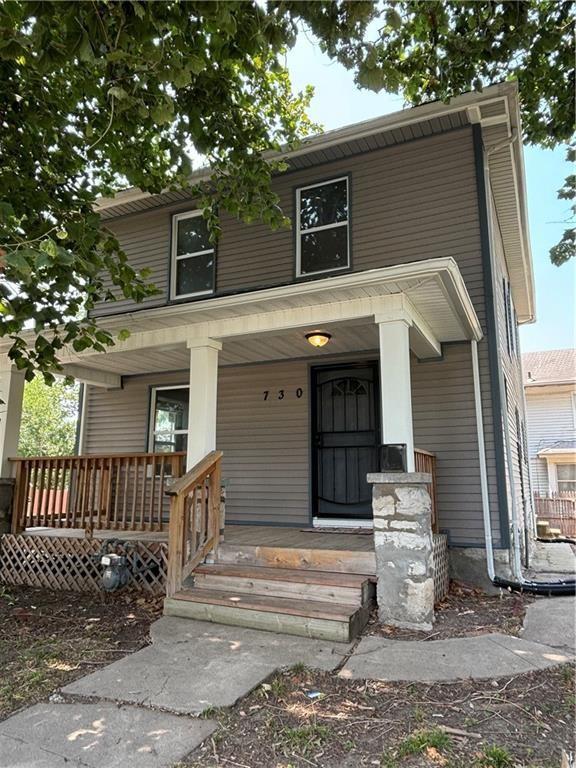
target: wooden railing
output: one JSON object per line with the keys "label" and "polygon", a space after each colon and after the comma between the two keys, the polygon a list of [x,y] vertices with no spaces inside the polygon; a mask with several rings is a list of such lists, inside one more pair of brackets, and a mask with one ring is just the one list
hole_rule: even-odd
{"label": "wooden railing", "polygon": [[429,473],[432,477],[432,481],[429,487],[429,491],[431,499],[432,529],[436,534],[438,530],[437,503],[436,482],[436,458],[435,454],[419,449],[415,449],[415,472]]}
{"label": "wooden railing", "polygon": [[213,451],[179,479],[170,484],[166,492],[171,496],[167,588],[167,595],[172,596],[180,590],[183,582],[211,551],[215,552],[218,546],[220,531],[221,465],[222,451]]}
{"label": "wooden railing", "polygon": [[22,458],[12,459],[15,470],[15,484],[12,520],[12,533],[18,533],[29,527],[104,529],[146,531],[159,531],[167,527],[169,508],[165,495],[166,481],[182,476],[185,459],[185,452],[173,453],[148,453]]}
{"label": "wooden railing", "polygon": [[549,522],[549,528],[561,530],[563,536],[570,538],[576,538],[576,496],[572,493],[556,493],[544,495],[536,493],[534,495],[535,512],[538,520],[543,520]]}

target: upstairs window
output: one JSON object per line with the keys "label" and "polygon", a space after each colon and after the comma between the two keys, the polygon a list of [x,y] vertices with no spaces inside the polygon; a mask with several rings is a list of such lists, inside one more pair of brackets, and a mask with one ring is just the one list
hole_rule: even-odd
{"label": "upstairs window", "polygon": [[503,297],[506,326],[507,348],[509,356],[516,353],[517,327],[515,320],[516,314],[513,305],[510,285],[504,277],[503,280]]}
{"label": "upstairs window", "polygon": [[298,277],[332,272],[349,268],[350,264],[349,245],[349,184],[347,176],[329,181],[300,188],[296,191],[296,273]]}
{"label": "upstairs window", "polygon": [[207,223],[200,210],[174,215],[172,222],[172,262],[171,295],[173,299],[199,296],[213,293],[215,280],[215,250],[209,239]]}

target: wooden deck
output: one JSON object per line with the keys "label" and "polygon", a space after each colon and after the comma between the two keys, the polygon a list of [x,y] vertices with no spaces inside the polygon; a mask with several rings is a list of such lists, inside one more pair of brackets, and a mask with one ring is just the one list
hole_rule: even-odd
{"label": "wooden deck", "polygon": [[[240,547],[245,546],[256,546],[278,548],[311,549],[364,552],[373,552],[374,547],[372,531],[359,534],[342,529],[342,532],[323,531],[319,529],[310,529],[269,526],[254,526],[229,524],[225,527],[224,543]],[[117,538],[124,540],[153,541],[168,541],[168,531],[126,531],[105,529],[93,531],[92,538],[103,540]],[[27,529],[22,534],[28,536],[36,535],[62,538],[86,538],[86,530],[79,528],[58,528],[36,527]]]}

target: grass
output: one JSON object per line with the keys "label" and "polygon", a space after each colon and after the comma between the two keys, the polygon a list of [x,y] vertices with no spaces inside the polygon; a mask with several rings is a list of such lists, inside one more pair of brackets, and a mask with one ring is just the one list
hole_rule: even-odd
{"label": "grass", "polygon": [[514,761],[509,752],[505,749],[495,745],[485,748],[482,755],[479,759],[478,764],[479,768],[510,768],[514,765]]}
{"label": "grass", "polygon": [[319,747],[323,744],[329,735],[329,729],[325,726],[314,724],[297,727],[283,727],[278,734],[281,742],[286,751],[304,756],[310,753],[310,751]]}
{"label": "grass", "polygon": [[58,640],[40,639],[27,644],[23,642],[4,643],[0,643],[0,658],[7,659],[9,651],[14,660],[5,667],[4,681],[0,688],[0,710],[9,711],[27,703],[28,699],[40,697],[53,690],[55,677],[58,678],[58,673],[67,672],[77,668],[76,660],[71,661],[69,652],[65,645]]}
{"label": "grass", "polygon": [[405,757],[411,755],[419,754],[431,748],[440,751],[444,750],[450,747],[451,743],[451,738],[444,732],[439,729],[431,729],[429,730],[418,730],[402,741],[397,748],[397,753],[399,757]]}

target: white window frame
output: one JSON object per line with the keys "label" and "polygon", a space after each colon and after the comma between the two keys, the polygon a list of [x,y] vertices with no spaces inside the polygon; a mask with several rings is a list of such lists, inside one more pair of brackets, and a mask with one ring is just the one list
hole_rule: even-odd
{"label": "white window frame", "polygon": [[566,483],[571,483],[575,485],[572,490],[567,492],[576,492],[576,481],[565,481],[559,480],[558,475],[558,467],[562,465],[576,465],[576,457],[573,457],[571,461],[562,461],[554,463],[555,478],[555,482],[556,492],[560,493],[565,491],[561,491],[559,485],[561,482]]}
{"label": "white window frame", "polygon": [[167,434],[174,435],[185,434],[188,438],[189,434],[189,429],[173,430],[168,431],[166,430],[155,431],[155,421],[157,398],[157,392],[165,390],[184,389],[189,390],[189,384],[176,384],[172,385],[153,386],[151,389],[150,408],[148,431],[148,445],[150,453],[154,453],[155,436],[158,434]]}
{"label": "white window frame", "polygon": [[[350,268],[350,209],[349,176],[343,176],[296,188],[296,275],[298,278],[343,271]],[[346,184],[347,207],[348,208],[347,217],[345,221],[314,227],[302,230],[300,225],[301,201],[301,193],[307,190],[339,182],[344,180]],[[332,229],[346,226],[347,236],[346,240],[347,250],[347,261],[346,265],[310,272],[302,273],[301,266],[301,239],[303,234]]]}
{"label": "white window frame", "polygon": [[[178,229],[179,222],[188,219],[202,216],[202,210],[195,210],[172,215],[171,267],[171,281],[170,294],[172,300],[196,297],[207,295],[212,295],[214,291],[216,262],[215,247],[208,249],[188,254],[177,255]],[[177,267],[178,261],[189,259],[205,255],[208,254],[214,254],[213,279],[212,289],[184,294],[179,294],[176,292],[177,280]]]}

